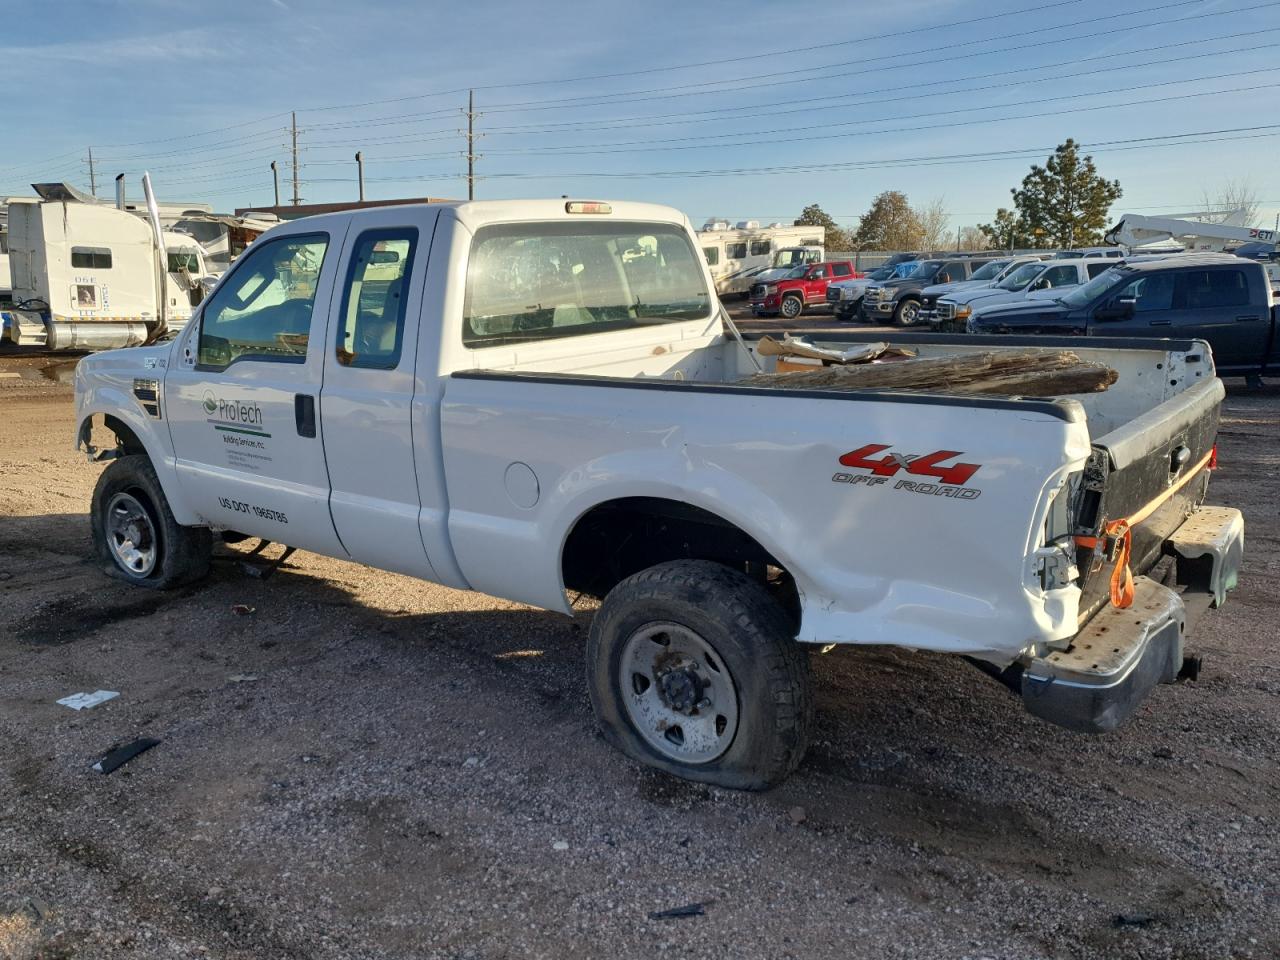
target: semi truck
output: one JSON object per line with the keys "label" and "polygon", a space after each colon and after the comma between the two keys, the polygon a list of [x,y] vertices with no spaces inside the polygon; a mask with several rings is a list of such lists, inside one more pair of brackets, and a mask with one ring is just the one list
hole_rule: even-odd
{"label": "semi truck", "polygon": [[[590,696],[605,739],[633,759],[684,778],[735,788],[764,788],[785,778],[802,759],[814,722],[810,657],[834,644],[885,644],[965,658],[996,679],[1037,717],[1085,733],[1111,731],[1182,670],[1195,616],[1227,599],[1243,558],[1243,520],[1236,509],[1205,506],[1223,392],[1208,345],[1192,339],[1086,341],[903,333],[900,340],[923,358],[1064,345],[1115,370],[1118,380],[1103,392],[1045,398],[964,395],[946,387],[909,391],[763,386],[747,378],[777,365],[727,321],[693,227],[679,211],[651,204],[560,199],[410,205],[327,214],[276,226],[245,251],[172,341],[87,356],[75,368],[75,443],[104,467],[89,504],[92,541],[104,571],[140,588],[166,589],[196,582],[209,570],[213,541],[255,538],[573,615],[578,595],[598,597],[584,651]],[[1148,722],[1161,722],[1160,698],[1152,697]]]}
{"label": "semi truck", "polygon": [[162,229],[158,236],[153,225],[129,210],[91,201],[59,184],[36,184],[40,198],[10,198],[8,204],[8,242],[11,279],[10,304],[0,310],[4,340],[20,347],[36,347],[51,351],[104,349],[140,344],[184,325],[204,293],[204,281],[208,274],[202,248],[191,236]]}

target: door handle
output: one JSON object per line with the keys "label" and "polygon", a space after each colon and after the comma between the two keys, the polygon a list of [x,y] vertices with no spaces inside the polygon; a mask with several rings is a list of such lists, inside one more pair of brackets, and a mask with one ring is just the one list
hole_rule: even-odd
{"label": "door handle", "polygon": [[317,434],[316,428],[315,405],[315,399],[312,395],[295,394],[295,420],[298,435],[307,438],[315,438]]}
{"label": "door handle", "polygon": [[1253,322],[1260,321],[1262,318],[1258,316],[1238,316],[1234,318],[1238,322]]}
{"label": "door handle", "polygon": [[1149,326],[1164,326],[1171,325],[1171,320],[1166,319],[1164,320],[1153,320],[1149,321]]}

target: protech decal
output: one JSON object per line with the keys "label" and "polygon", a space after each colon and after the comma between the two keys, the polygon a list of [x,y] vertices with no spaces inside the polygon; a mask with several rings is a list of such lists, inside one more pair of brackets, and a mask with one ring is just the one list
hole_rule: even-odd
{"label": "protech decal", "polygon": [[203,396],[202,406],[208,416],[207,421],[217,430],[227,433],[269,438],[271,434],[261,429],[264,422],[261,408],[255,403],[249,403],[217,397],[212,391],[206,390]]}
{"label": "protech decal", "polygon": [[[839,463],[844,467],[869,471],[865,473],[838,472],[832,478],[832,482],[871,487],[878,487],[929,496],[937,496],[962,500],[974,500],[982,494],[979,489],[964,486],[981,468],[981,464],[958,462],[946,463],[962,455],[962,451],[940,450],[925,455],[886,453],[892,446],[887,444],[868,444],[839,457]],[[888,481],[903,472],[916,476],[935,478],[936,482],[896,479],[890,488]],[[878,459],[871,459],[878,454],[886,454]]]}

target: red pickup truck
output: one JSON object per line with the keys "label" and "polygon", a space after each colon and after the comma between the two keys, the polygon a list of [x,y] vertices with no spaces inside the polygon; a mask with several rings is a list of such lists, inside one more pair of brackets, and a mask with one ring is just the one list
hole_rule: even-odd
{"label": "red pickup truck", "polygon": [[826,305],[826,292],[829,281],[862,278],[864,274],[857,271],[852,261],[826,261],[820,263],[798,266],[780,279],[753,285],[750,291],[750,302],[753,313],[757,316],[775,316],[779,314],[788,319],[793,319],[799,316],[806,306]]}

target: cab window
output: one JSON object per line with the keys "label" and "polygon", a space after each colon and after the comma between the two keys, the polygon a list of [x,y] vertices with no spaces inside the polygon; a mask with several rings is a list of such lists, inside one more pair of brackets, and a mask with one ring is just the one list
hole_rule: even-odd
{"label": "cab window", "polygon": [[1176,296],[1181,309],[1204,309],[1249,305],[1250,299],[1247,278],[1243,270],[1221,269],[1212,270],[1199,269],[1179,271]]}
{"label": "cab window", "polygon": [[73,247],[71,251],[71,264],[73,268],[88,269],[110,269],[112,265],[112,252],[109,248],[87,247]]}
{"label": "cab window", "polygon": [[418,234],[415,228],[369,230],[361,234],[354,245],[344,285],[336,347],[337,361],[347,366],[393,370],[399,363],[403,338],[407,298],[407,291]]}
{"label": "cab window", "polygon": [[284,237],[264,243],[255,243],[242,257],[233,272],[210,299],[204,311],[199,337],[198,364],[203,369],[221,369],[240,359],[293,363],[305,362],[317,284],[328,245],[328,235],[319,233]]}
{"label": "cab window", "polygon": [[832,265],[832,275],[835,277],[848,277],[852,275],[852,270],[848,264],[840,263],[836,263]]}
{"label": "cab window", "polygon": [[1134,299],[1134,312],[1146,312],[1168,310],[1172,308],[1175,280],[1175,276],[1171,271],[1149,273],[1132,281],[1119,292],[1118,299]]}

